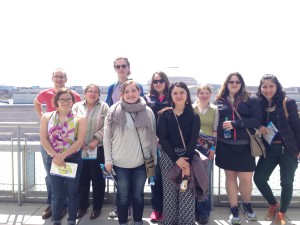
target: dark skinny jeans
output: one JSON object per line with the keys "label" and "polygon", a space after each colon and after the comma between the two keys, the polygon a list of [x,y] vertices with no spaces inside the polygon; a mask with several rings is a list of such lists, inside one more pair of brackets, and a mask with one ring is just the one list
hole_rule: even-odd
{"label": "dark skinny jeans", "polygon": [[286,213],[291,201],[293,193],[293,185],[295,172],[298,166],[297,160],[293,159],[288,150],[284,148],[281,144],[273,144],[270,146],[266,144],[266,158],[260,157],[255,172],[254,177],[254,181],[257,187],[263,196],[270,205],[276,204],[277,202],[271,189],[268,183],[269,178],[272,173],[277,165],[279,165],[280,169],[281,192],[280,205],[280,212]]}

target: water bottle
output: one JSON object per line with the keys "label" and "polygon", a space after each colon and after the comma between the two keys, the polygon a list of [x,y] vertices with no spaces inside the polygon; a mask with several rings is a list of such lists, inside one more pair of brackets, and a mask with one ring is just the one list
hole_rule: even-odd
{"label": "water bottle", "polygon": [[[230,129],[224,129],[224,138],[231,138],[231,133]],[[225,121],[228,121],[228,117],[225,117]]]}

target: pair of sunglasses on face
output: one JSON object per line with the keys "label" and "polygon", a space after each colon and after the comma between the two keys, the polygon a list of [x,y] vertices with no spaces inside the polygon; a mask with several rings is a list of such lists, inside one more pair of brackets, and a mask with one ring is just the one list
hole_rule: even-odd
{"label": "pair of sunglasses on face", "polygon": [[158,83],[162,84],[165,83],[165,80],[161,79],[159,80],[153,80],[152,83],[154,84],[158,84]]}
{"label": "pair of sunglasses on face", "polygon": [[123,69],[127,68],[127,65],[125,64],[121,64],[123,65],[115,65],[115,68],[118,69],[122,68]]}

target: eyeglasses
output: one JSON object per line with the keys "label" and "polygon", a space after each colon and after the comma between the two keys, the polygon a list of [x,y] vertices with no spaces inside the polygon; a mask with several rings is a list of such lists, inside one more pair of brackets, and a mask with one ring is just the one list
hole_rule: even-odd
{"label": "eyeglasses", "polygon": [[64,76],[54,75],[53,78],[58,79],[63,79],[67,77],[65,76]]}
{"label": "eyeglasses", "polygon": [[115,65],[116,70],[117,69],[121,69],[120,68],[124,69],[128,66],[125,64],[121,64],[123,65]]}
{"label": "eyeglasses", "polygon": [[239,81],[228,81],[229,84],[235,84],[233,83],[237,84],[241,84],[241,82]]}
{"label": "eyeglasses", "polygon": [[158,83],[162,84],[166,82],[165,81],[164,79],[159,79],[161,80],[153,80],[152,83],[154,84],[158,84]]}
{"label": "eyeglasses", "polygon": [[66,103],[64,102],[70,103],[74,100],[70,99],[59,99],[57,100],[61,103]]}

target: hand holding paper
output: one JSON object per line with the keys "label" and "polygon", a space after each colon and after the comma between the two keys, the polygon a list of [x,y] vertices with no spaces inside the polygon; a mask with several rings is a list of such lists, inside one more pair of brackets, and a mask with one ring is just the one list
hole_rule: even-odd
{"label": "hand holding paper", "polygon": [[266,127],[267,131],[267,134],[263,134],[264,139],[266,140],[269,145],[271,145],[272,142],[274,138],[277,134],[278,133],[278,129],[276,127],[272,122],[271,120]]}

